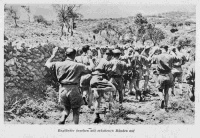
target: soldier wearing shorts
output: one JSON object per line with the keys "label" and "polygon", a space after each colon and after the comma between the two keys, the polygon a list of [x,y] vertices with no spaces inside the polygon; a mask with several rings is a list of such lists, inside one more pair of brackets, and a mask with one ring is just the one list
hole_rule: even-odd
{"label": "soldier wearing shorts", "polygon": [[109,77],[108,77],[110,66],[109,61],[111,60],[112,56],[112,50],[106,50],[104,57],[100,59],[99,63],[95,69],[95,70],[92,74],[92,78],[90,82],[90,85],[93,92],[93,97],[95,109],[96,117],[94,122],[97,123],[99,122],[100,118],[99,113],[101,109],[102,102],[102,98],[106,99],[105,98],[105,95],[107,95],[107,101],[108,99],[110,104],[109,108],[111,109],[111,105],[113,102],[113,94],[114,94],[116,90],[114,85],[109,81]]}
{"label": "soldier wearing shorts", "polygon": [[136,51],[133,58],[131,60],[132,69],[133,75],[132,82],[134,86],[135,91],[136,91],[135,95],[137,100],[138,100],[138,95],[139,97],[139,101],[143,101],[144,100],[142,96],[141,91],[139,87],[140,80],[142,79],[142,64],[139,59],[139,55],[138,50],[140,49],[135,49]]}
{"label": "soldier wearing shorts", "polygon": [[[129,82],[129,90],[130,90],[129,94],[133,94],[133,90],[132,92],[133,86],[133,77],[132,64],[131,67],[127,68],[124,72],[123,75],[125,87],[128,82]],[[133,48],[129,47],[125,53],[125,55],[120,57],[120,60],[125,61],[127,64],[128,62],[128,58],[133,58],[134,52]]]}
{"label": "soldier wearing shorts", "polygon": [[168,53],[168,47],[167,45],[163,45],[159,48],[161,48],[162,52],[161,54],[154,57],[156,61],[157,65],[157,70],[159,74],[158,79],[158,88],[159,92],[161,92],[161,106],[162,110],[164,107],[165,109],[168,113],[168,108],[169,92],[169,88],[173,87],[173,76],[171,72],[172,68],[172,65],[174,60],[173,56]]}
{"label": "soldier wearing shorts", "polygon": [[79,112],[80,108],[83,103],[83,100],[79,89],[80,79],[81,75],[85,74],[90,73],[94,66],[92,60],[89,60],[90,64],[90,66],[86,66],[86,65],[80,63],[74,62],[74,59],[76,54],[76,50],[71,48],[68,48],[66,51],[66,55],[67,57],[65,61],[61,62],[52,62],[52,60],[55,56],[57,49],[53,49],[53,53],[52,55],[47,61],[45,65],[46,66],[49,68],[55,67],[57,79],[60,85],[59,88],[59,102],[64,106],[64,110],[62,114],[62,116],[59,122],[59,124],[64,124],[69,114],[71,109],[73,110],[73,119],[75,124],[78,124],[79,122]]}
{"label": "soldier wearing shorts", "polygon": [[119,60],[121,53],[122,52],[118,49],[114,49],[113,52],[113,56],[114,56],[112,60],[110,61],[111,69],[110,79],[112,83],[116,88],[119,94],[119,102],[122,106],[123,98],[123,91],[124,87],[123,74],[124,70],[131,66],[131,63],[129,58],[128,61],[128,65],[126,62]]}
{"label": "soldier wearing shorts", "polygon": [[145,47],[145,48],[141,54],[141,56],[140,60],[143,66],[142,67],[142,73],[145,81],[144,82],[144,86],[143,95],[147,95],[147,88],[149,80],[150,72],[151,63],[150,58],[149,52],[151,47],[149,46]]}

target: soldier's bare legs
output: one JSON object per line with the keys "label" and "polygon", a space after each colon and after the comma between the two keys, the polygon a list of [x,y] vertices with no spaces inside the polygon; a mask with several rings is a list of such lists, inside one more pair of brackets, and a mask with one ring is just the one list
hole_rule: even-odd
{"label": "soldier's bare legs", "polygon": [[94,123],[98,123],[102,121],[98,112],[99,112],[100,107],[101,103],[101,98],[103,98],[99,95],[97,90],[95,89],[93,89],[93,95],[94,101],[95,115]]}
{"label": "soldier's bare legs", "polygon": [[89,88],[82,88],[83,95],[82,96],[86,106],[87,104],[88,106],[87,97],[88,95],[89,97]]}
{"label": "soldier's bare legs", "polygon": [[139,80],[133,79],[133,82],[134,88],[136,92],[136,94],[135,94],[137,101],[138,99],[138,95],[140,95],[139,92]]}
{"label": "soldier's bare legs", "polygon": [[175,87],[174,85],[172,88],[171,94],[173,95],[171,96],[175,96],[175,91],[174,93]]}
{"label": "soldier's bare legs", "polygon": [[[133,90],[133,84],[135,87],[134,82],[134,80],[130,80],[129,83],[129,90],[131,91],[128,93],[132,95],[133,93],[134,95]],[[135,90],[136,90],[136,89],[135,88]]]}
{"label": "soldier's bare legs", "polygon": [[66,120],[70,113],[71,108],[67,107],[64,107],[64,110],[63,110],[61,118],[58,124],[65,124],[65,120]]}
{"label": "soldier's bare legs", "polygon": [[164,90],[164,104],[165,102],[164,106],[166,111],[168,112],[168,108],[169,94],[169,87],[166,86]]}
{"label": "soldier's bare legs", "polygon": [[180,94],[182,94],[182,82],[179,83]]}
{"label": "soldier's bare legs", "polygon": [[88,94],[88,106],[90,109],[92,105],[93,95],[91,92],[91,89],[89,89]]}
{"label": "soldier's bare legs", "polygon": [[73,111],[73,118],[74,124],[79,124],[79,116],[80,112],[79,114],[80,108],[74,108],[72,109]]}
{"label": "soldier's bare legs", "polygon": [[123,100],[123,93],[121,89],[119,92],[118,90],[119,94],[119,103],[122,104]]}
{"label": "soldier's bare legs", "polygon": [[169,94],[169,87],[167,86],[166,85],[165,89],[160,90],[159,96],[160,96],[161,103],[161,107],[162,109],[165,108],[165,109],[168,113],[168,108]]}
{"label": "soldier's bare legs", "polygon": [[145,79],[144,84],[144,93],[142,94],[146,95],[147,93],[147,88],[149,80],[149,76],[144,76],[144,81]]}

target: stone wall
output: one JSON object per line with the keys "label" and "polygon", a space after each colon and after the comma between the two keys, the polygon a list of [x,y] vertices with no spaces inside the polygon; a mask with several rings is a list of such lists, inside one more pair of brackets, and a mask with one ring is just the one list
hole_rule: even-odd
{"label": "stone wall", "polygon": [[[23,43],[20,48],[12,45],[12,43],[5,43],[4,46],[4,88],[7,89],[16,89],[16,88],[21,90],[24,92],[29,92],[36,95],[40,95],[46,91],[47,85],[51,85],[55,87],[57,87],[57,85],[55,77],[54,72],[44,66],[47,59],[51,56],[52,50],[52,49],[56,46],[52,44],[38,45],[37,47],[31,48],[27,48]],[[65,48],[59,48],[59,49],[54,60],[55,61],[61,61],[65,59]]]}

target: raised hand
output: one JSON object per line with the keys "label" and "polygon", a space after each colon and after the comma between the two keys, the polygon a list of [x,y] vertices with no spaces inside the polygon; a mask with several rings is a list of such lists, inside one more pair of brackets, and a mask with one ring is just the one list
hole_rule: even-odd
{"label": "raised hand", "polygon": [[58,50],[58,47],[55,47],[53,50],[52,55],[56,56],[55,55]]}

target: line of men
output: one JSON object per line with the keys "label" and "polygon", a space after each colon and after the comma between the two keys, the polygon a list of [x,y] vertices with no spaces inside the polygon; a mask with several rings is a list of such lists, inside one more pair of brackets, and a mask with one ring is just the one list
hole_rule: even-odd
{"label": "line of men", "polygon": [[[129,80],[129,94],[135,94],[137,99],[141,102],[145,100],[145,97],[149,97],[147,88],[150,75],[150,71],[152,64],[156,64],[157,68],[154,74],[157,74],[157,85],[161,95],[161,108],[165,108],[168,113],[169,88],[172,88],[172,94],[174,94],[174,86],[175,78],[178,77],[179,82],[182,82],[182,66],[188,59],[180,51],[181,47],[170,49],[167,45],[163,45],[158,48],[149,46],[145,47],[134,47],[125,48],[117,47],[111,48],[107,47],[103,49],[99,47],[92,48],[88,45],[84,45],[81,49],[77,50],[69,47],[66,51],[66,60],[62,62],[52,62],[58,48],[54,48],[52,55],[47,61],[45,65],[49,68],[55,68],[57,78],[60,85],[59,92],[59,102],[65,107],[60,120],[58,124],[64,124],[72,108],[73,112],[73,119],[75,124],[79,124],[79,115],[80,107],[85,104],[90,108],[94,105],[95,111],[95,122],[101,121],[98,109],[99,110],[101,109],[102,99],[106,99],[112,104],[109,104],[110,110],[115,99],[119,94],[120,109],[122,106],[125,86]],[[144,87],[142,91],[139,87],[139,83],[142,78],[144,78]],[[132,92],[134,86],[135,93]],[[94,50],[97,52],[96,56],[95,54]]]}

